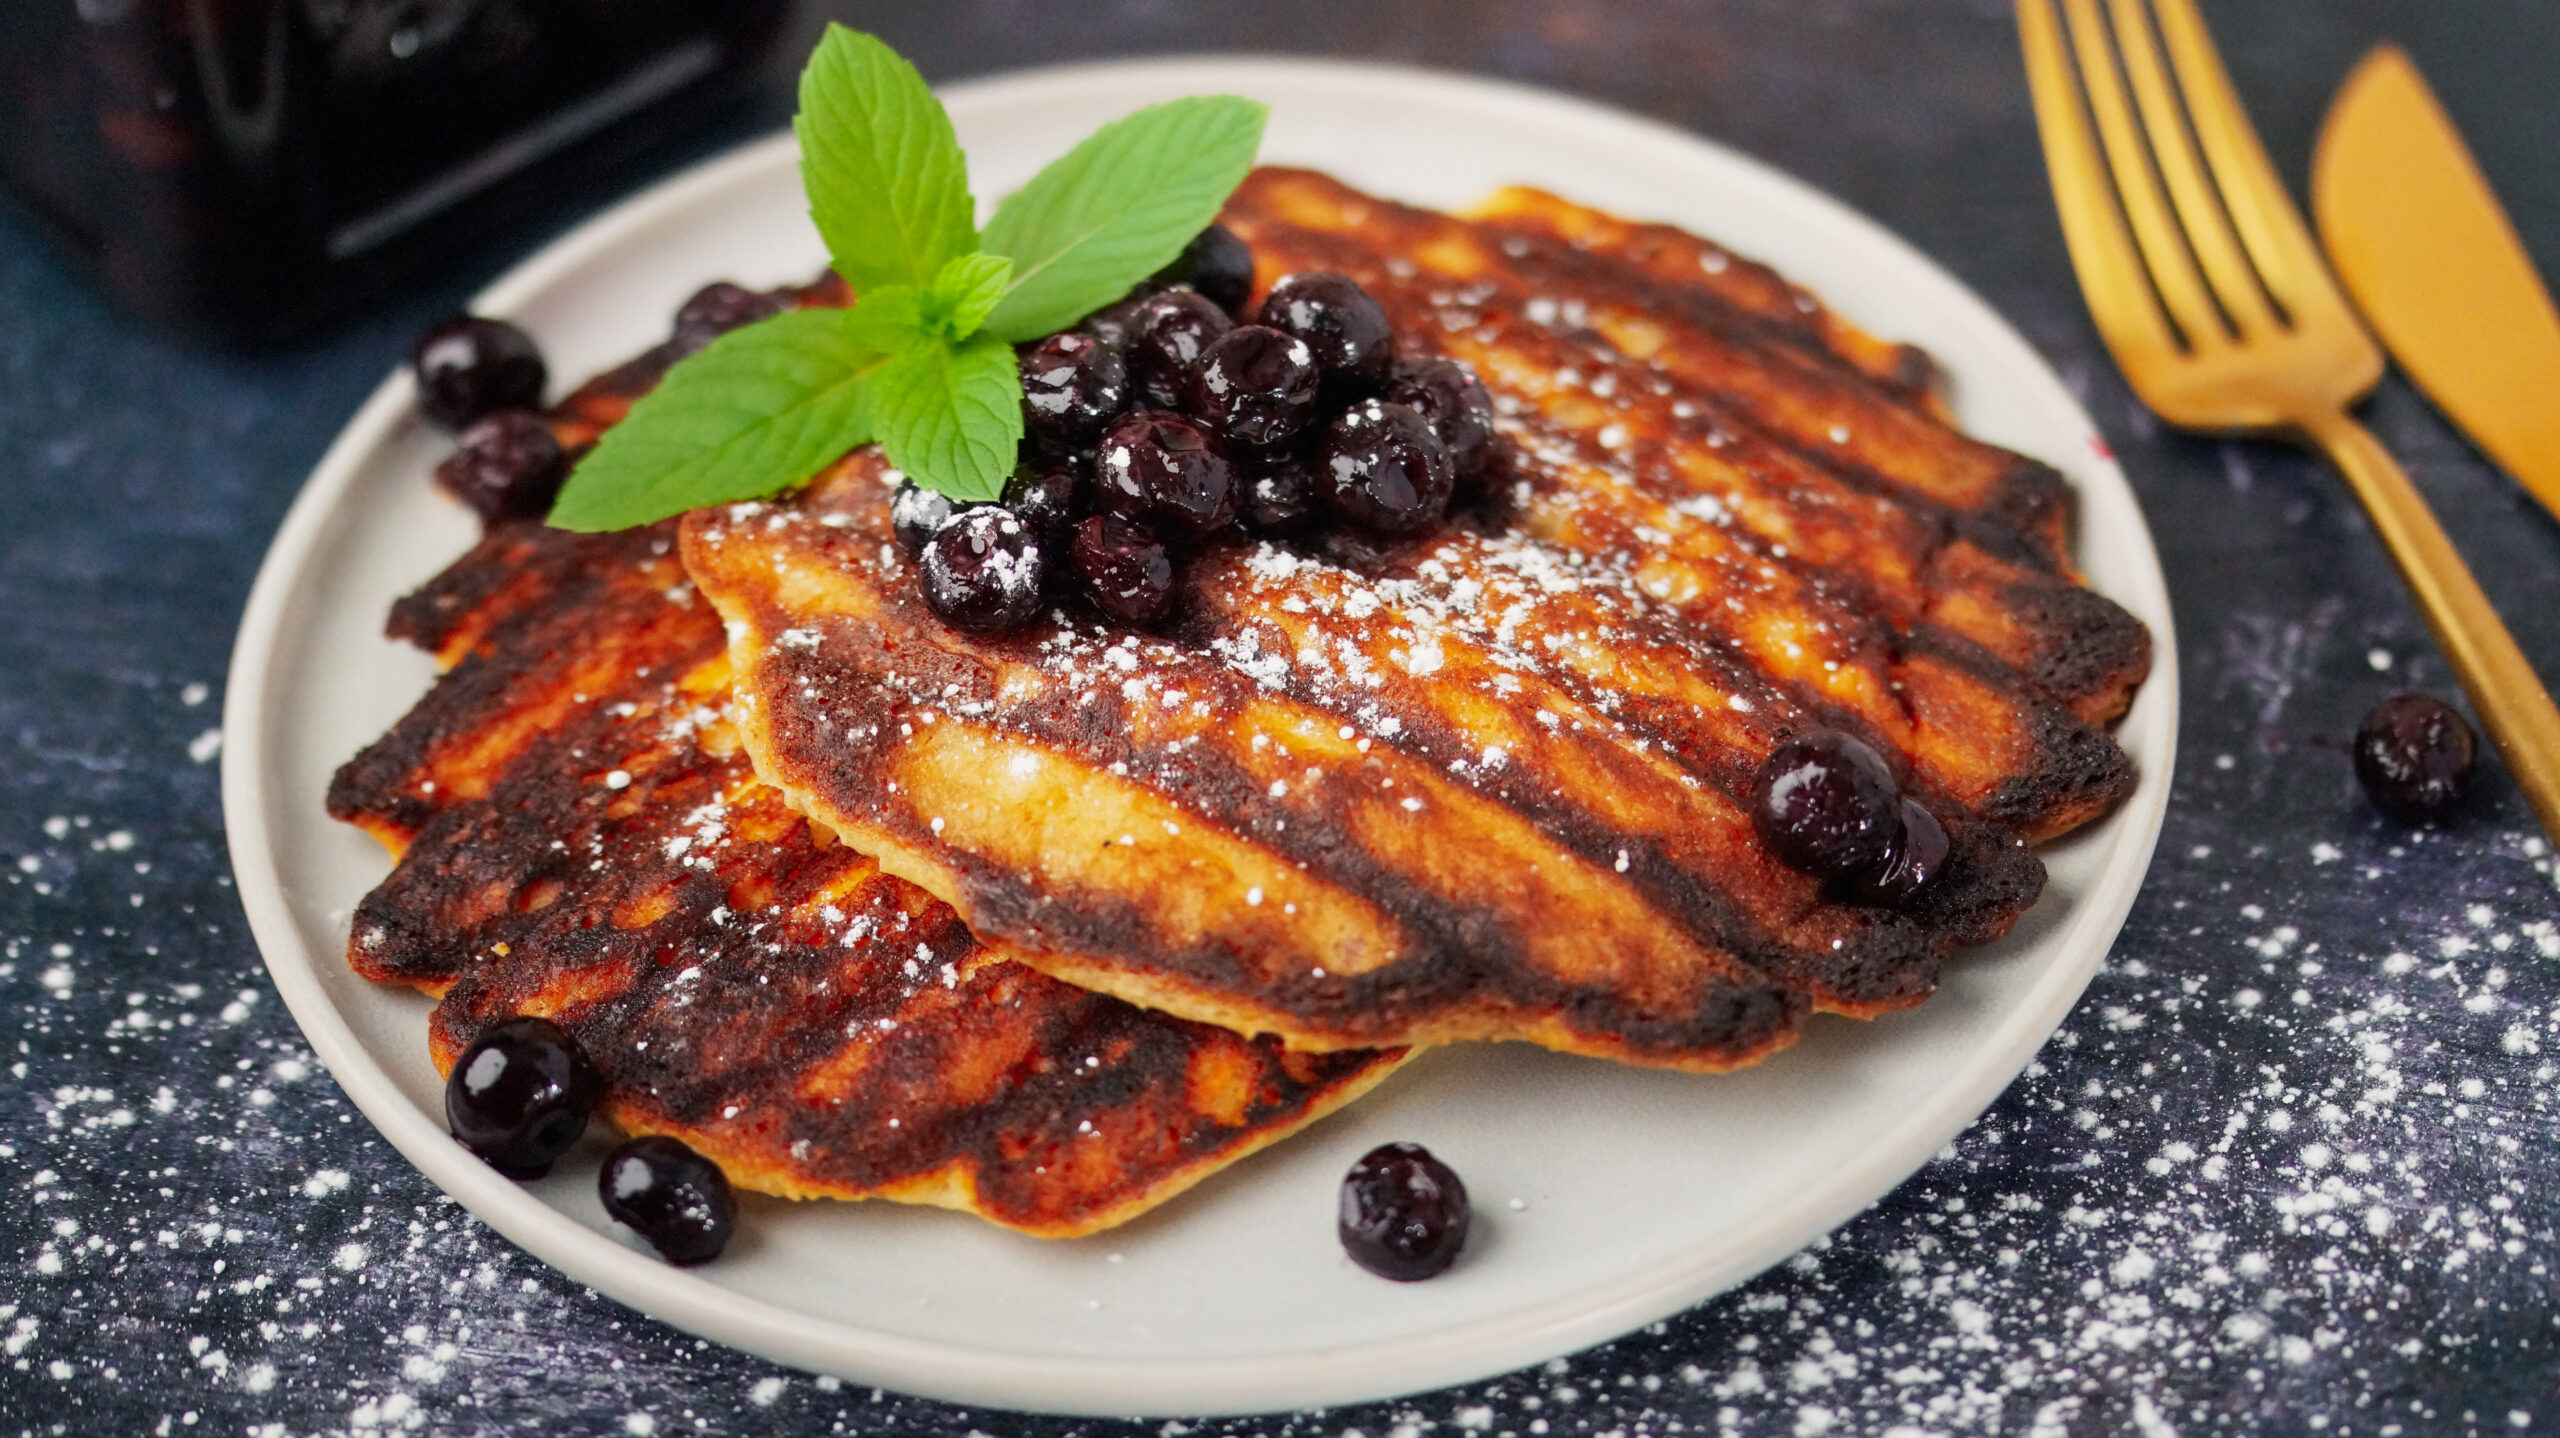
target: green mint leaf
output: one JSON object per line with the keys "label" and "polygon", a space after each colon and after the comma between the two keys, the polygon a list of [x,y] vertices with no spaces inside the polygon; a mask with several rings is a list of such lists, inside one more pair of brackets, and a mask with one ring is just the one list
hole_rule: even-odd
{"label": "green mint leaf", "polygon": [[891,285],[929,286],[949,260],[978,248],[964,156],[945,110],[910,64],[875,37],[831,23],[803,72],[794,126],[800,142],[802,174],[812,219],[828,247],[836,271],[860,293]]}
{"label": "green mint leaf", "polygon": [[955,342],[966,339],[982,328],[991,312],[1011,288],[1015,264],[1005,256],[983,252],[956,257],[943,267],[929,291],[938,307],[932,316],[942,327],[947,338]]}
{"label": "green mint leaf", "polygon": [[898,355],[909,349],[944,339],[928,315],[930,292],[912,285],[894,285],[866,292],[849,313],[850,332],[857,343],[870,350],[886,355]]}
{"label": "green mint leaf", "polygon": [[1014,468],[1023,431],[1022,394],[1016,357],[1009,344],[991,335],[981,334],[956,345],[937,343],[918,345],[890,359],[863,385],[865,427],[881,442],[891,462],[916,483],[964,502],[996,501]]}
{"label": "green mint leaf", "polygon": [[981,248],[1014,261],[1013,287],[986,320],[987,331],[1008,342],[1027,340],[1068,326],[1110,302],[1173,259],[1190,239],[1209,224],[1249,169],[1261,140],[1268,107],[1237,97],[1204,95],[1150,106],[1101,128],[1001,202],[982,237]]}
{"label": "green mint leaf", "polygon": [[973,335],[1006,290],[1013,266],[1006,258],[981,253],[957,257],[944,266],[930,287],[890,286],[866,293],[852,311],[853,332],[859,343],[884,354],[898,354],[923,343],[955,344]]}
{"label": "green mint leaf", "polygon": [[761,497],[804,481],[871,435],[864,428],[861,394],[868,380],[885,368],[888,359],[857,342],[845,310],[819,309],[790,312],[731,332],[675,366],[578,464],[548,518],[556,528],[593,532],[633,527],[701,506]]}

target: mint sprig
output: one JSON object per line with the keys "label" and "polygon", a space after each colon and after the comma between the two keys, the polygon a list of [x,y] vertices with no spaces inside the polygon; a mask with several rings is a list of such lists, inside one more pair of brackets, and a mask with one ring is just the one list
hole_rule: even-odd
{"label": "mint sprig", "polygon": [[796,125],[810,214],[837,271],[860,295],[852,309],[794,311],[734,331],[676,365],[576,467],[549,519],[557,527],[595,532],[644,524],[703,505],[758,498],[801,484],[854,446],[875,441],[914,482],[969,503],[999,497],[1023,437],[1021,384],[1012,345],[1072,325],[1166,265],[1209,223],[1252,165],[1267,107],[1235,96],[1194,97],[1151,106],[1101,128],[1000,204],[981,237],[963,155],[948,116],[913,67],[877,38],[831,24],[803,72]]}

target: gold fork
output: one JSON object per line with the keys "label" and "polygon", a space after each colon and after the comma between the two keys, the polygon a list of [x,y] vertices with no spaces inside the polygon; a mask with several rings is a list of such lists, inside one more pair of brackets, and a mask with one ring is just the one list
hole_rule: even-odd
{"label": "gold fork", "polygon": [[2018,16],[2036,113],[2068,248],[2099,332],[2138,397],[2165,420],[2182,428],[2274,435],[2317,447],[2339,468],[2366,509],[2506,763],[2547,832],[2560,840],[2560,714],[2424,501],[2378,441],[2347,410],[2381,378],[2383,354],[2348,307],[2255,135],[2192,0],[2105,0],[2059,0],[2018,0]]}

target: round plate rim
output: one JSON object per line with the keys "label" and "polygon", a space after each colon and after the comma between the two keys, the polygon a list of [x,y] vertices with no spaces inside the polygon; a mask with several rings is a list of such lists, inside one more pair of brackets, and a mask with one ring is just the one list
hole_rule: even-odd
{"label": "round plate rim", "polygon": [[[295,929],[267,815],[271,794],[266,764],[277,648],[294,585],[343,517],[341,504],[370,457],[414,404],[410,378],[397,371],[363,405],[325,455],[292,506],[256,577],[233,651],[225,704],[222,776],[226,829],[241,898],[271,975],[315,1053],[359,1109],[426,1175],[494,1229],[574,1279],[672,1325],[784,1363],[960,1403],[1097,1416],[1239,1413],[1370,1400],[1481,1378],[1602,1341],[1692,1305],[1765,1269],[1888,1193],[1998,1097],[2077,1000],[2129,913],[2163,823],[2177,738],[2176,647],[2159,559],[2129,486],[2082,407],[2028,343],[1973,291],[1879,223],[1792,176],[1701,136],[1602,104],[1517,84],[1389,65],[1251,56],[1199,55],[1051,67],[968,81],[940,90],[954,108],[1038,92],[1196,72],[1208,86],[1394,86],[1410,98],[1516,107],[1710,157],[1823,212],[1827,223],[1930,274],[1989,339],[2026,355],[2045,392],[2028,399],[2074,418],[2092,445],[2074,468],[2121,492],[2134,530],[2135,592],[2115,594],[2152,625],[2156,650],[2140,734],[2118,731],[2127,748],[2150,754],[2133,795],[2103,822],[2112,853],[2055,943],[2068,960],[2049,963],[1997,1031],[2034,1030],[2035,1042],[1972,1063],[1915,1109],[1911,1141],[1879,1146],[1813,1201],[1773,1214],[1719,1262],[1665,1268],[1570,1298],[1391,1342],[1202,1361],[1033,1356],[849,1325],[743,1295],[643,1257],[558,1211],[470,1157],[404,1094],[322,989],[315,964]],[[547,245],[474,298],[473,311],[504,315],[623,238],[791,152],[788,132],[750,142],[642,190]]]}

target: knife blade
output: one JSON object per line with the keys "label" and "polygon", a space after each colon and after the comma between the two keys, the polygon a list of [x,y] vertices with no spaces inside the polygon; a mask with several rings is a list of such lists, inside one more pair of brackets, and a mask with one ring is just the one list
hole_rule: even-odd
{"label": "knife blade", "polygon": [[2350,75],[2329,110],[2315,151],[2311,190],[2318,229],[2336,272],[2389,349],[2422,390],[2483,450],[2560,518],[2560,318],[2511,223],[2442,107],[2404,51],[2387,43],[2369,52]]}

